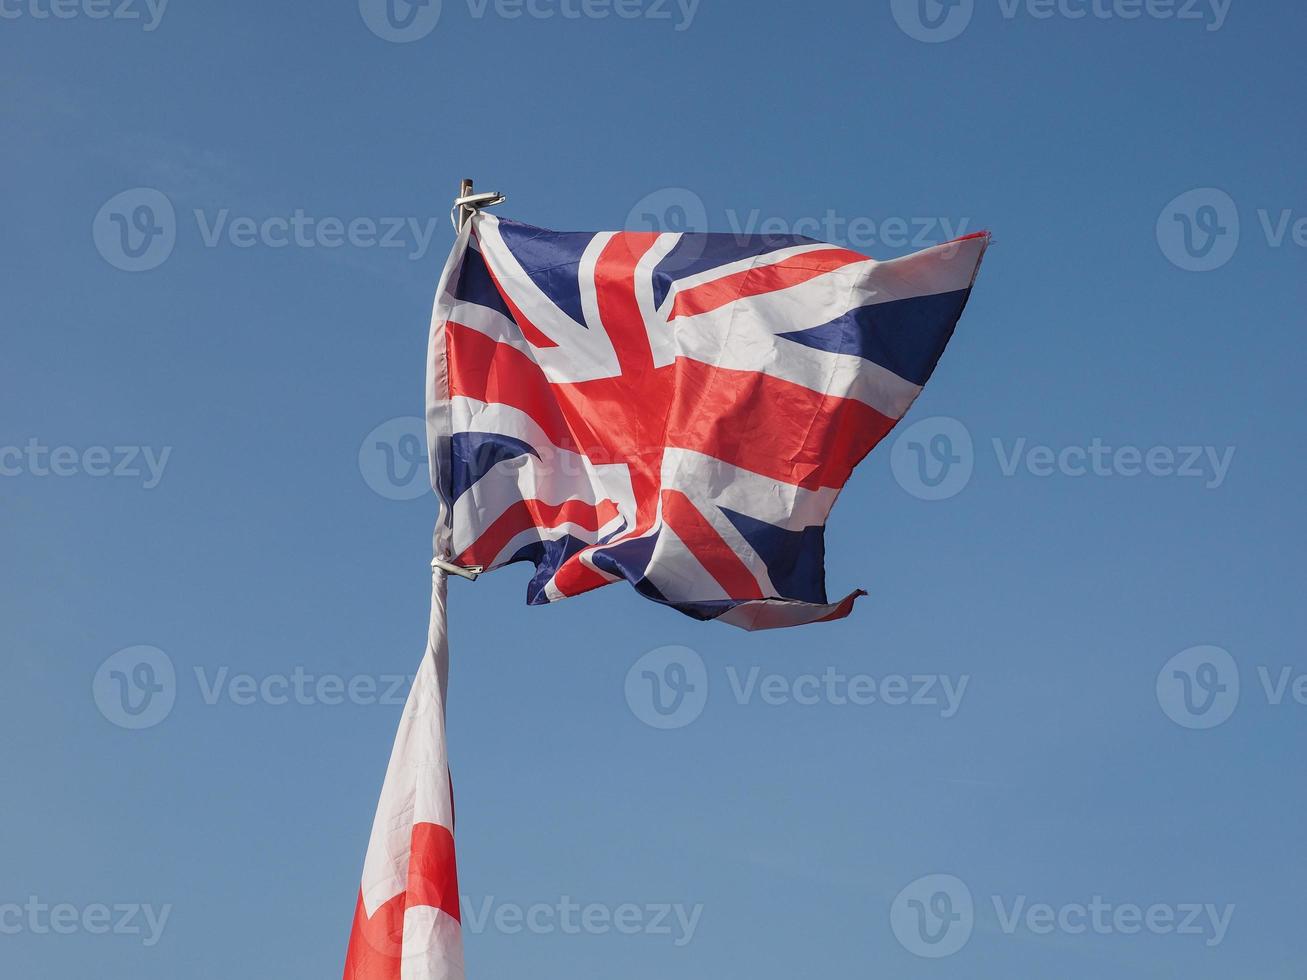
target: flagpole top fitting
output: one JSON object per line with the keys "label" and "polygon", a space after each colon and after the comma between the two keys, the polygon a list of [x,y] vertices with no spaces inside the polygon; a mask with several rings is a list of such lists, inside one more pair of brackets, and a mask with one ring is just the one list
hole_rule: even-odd
{"label": "flagpole top fitting", "polygon": [[473,180],[465,179],[461,184],[459,196],[454,201],[451,219],[456,230],[460,231],[475,212],[503,203],[507,199],[504,194],[497,192],[475,193]]}

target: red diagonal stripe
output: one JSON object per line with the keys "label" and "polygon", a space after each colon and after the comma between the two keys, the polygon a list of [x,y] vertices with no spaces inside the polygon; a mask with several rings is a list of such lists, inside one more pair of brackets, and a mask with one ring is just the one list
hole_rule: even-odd
{"label": "red diagonal stripe", "polygon": [[685,494],[675,490],[663,490],[662,495],[662,519],[723,589],[731,599],[761,599],[763,594],[756,579],[741,559]]}
{"label": "red diagonal stripe", "polygon": [[603,327],[613,345],[622,376],[628,379],[653,370],[653,359],[647,329],[637,301],[634,280],[636,269],[640,261],[655,245],[659,237],[657,233],[628,233],[615,234],[601,253],[595,267],[595,281],[596,299]]}
{"label": "red diagonal stripe", "polygon": [[868,261],[867,257],[845,249],[831,248],[801,254],[774,264],[752,268],[679,292],[676,297],[669,319],[694,315],[714,310],[740,299],[791,287],[807,282],[819,276],[855,263]]}
{"label": "red diagonal stripe", "polygon": [[612,578],[603,574],[584,562],[581,557],[587,552],[580,552],[563,563],[555,574],[554,585],[564,596],[576,596],[613,583]]}
{"label": "red diagonal stripe", "polygon": [[498,343],[480,332],[450,320],[446,325],[450,396],[465,396],[489,403],[502,403],[523,411],[540,427],[555,446],[568,449],[573,443],[568,426],[560,410],[554,393],[540,367],[531,358],[512,346]]}

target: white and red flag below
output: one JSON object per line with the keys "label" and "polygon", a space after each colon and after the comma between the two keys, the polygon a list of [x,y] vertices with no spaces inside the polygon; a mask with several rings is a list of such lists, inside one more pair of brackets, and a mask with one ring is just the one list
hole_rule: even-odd
{"label": "white and red flag below", "polygon": [[[437,291],[428,361],[427,419],[433,485],[441,504],[435,552],[445,566],[482,573],[519,561],[534,565],[526,600],[541,605],[624,580],[646,597],[693,616],[755,631],[847,617],[860,591],[830,601],[824,575],[824,530],[828,514],[854,468],[903,417],[933,373],[970,296],[990,236],[983,232],[886,262],[806,238],[672,233],[559,233],[478,213],[463,225]],[[445,572],[437,568],[428,654],[402,723],[373,832],[345,980],[452,980],[463,977],[449,776],[444,742]]]}
{"label": "white and red flag below", "polygon": [[464,977],[458,887],[453,833],[454,813],[445,736],[445,703],[448,673],[447,576],[438,568],[433,576],[432,607],[427,650],[405,708],[376,813],[345,968],[345,980],[460,980]]}

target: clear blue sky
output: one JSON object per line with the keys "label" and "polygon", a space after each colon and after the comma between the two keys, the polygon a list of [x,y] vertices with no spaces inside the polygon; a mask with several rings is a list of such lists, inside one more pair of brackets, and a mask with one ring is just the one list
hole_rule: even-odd
{"label": "clear blue sky", "polygon": [[[342,963],[369,827],[400,707],[281,701],[278,677],[356,678],[354,703],[368,698],[368,681],[417,669],[426,628],[431,498],[394,500],[367,435],[388,420],[420,415],[428,313],[459,177],[511,195],[504,214],[572,230],[643,226],[646,212],[720,231],[759,221],[824,237],[812,218],[872,255],[903,254],[898,222],[996,234],[970,309],[898,447],[893,437],[864,464],[831,515],[827,573],[832,591],[870,590],[845,622],[761,636],[699,624],[616,587],[543,609],[524,605],[527,567],[453,585],[451,733],[470,977],[1299,978],[1306,951],[1302,923],[1304,135],[1300,4],[539,1],[519,18],[514,7],[445,0],[438,25],[432,7],[133,0],[137,20],[92,15],[114,8],[77,0],[44,18],[49,0],[0,2],[0,144],[4,152],[0,357],[0,973],[7,977],[335,978]],[[665,646],[692,647],[706,670],[693,722],[664,731],[636,661]],[[802,681],[804,675],[871,675],[869,705]],[[931,675],[938,704],[891,704],[899,676]],[[145,715],[114,710],[115,683],[160,686]],[[434,228],[427,249],[410,230],[380,248],[388,222]],[[139,934],[96,906],[141,905]],[[565,929],[565,900],[591,907],[591,928]],[[692,930],[655,920],[659,904],[698,916]],[[1098,895],[1107,934],[1074,928]],[[513,929],[513,910],[542,905],[536,928]],[[72,906],[57,933],[40,905]]]}

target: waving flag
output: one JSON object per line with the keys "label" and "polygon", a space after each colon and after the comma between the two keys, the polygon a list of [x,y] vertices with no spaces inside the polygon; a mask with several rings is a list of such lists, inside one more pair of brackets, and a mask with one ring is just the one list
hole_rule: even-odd
{"label": "waving flag", "polygon": [[428,425],[433,484],[441,501],[428,649],[403,717],[374,823],[345,969],[345,980],[461,980],[464,976],[445,721],[447,675],[446,570],[488,571],[518,561],[535,565],[527,601],[543,604],[625,579],[646,596],[696,617],[758,630],[842,618],[861,592],[829,603],[824,582],[824,521],[852,470],[907,411],[931,375],[961,315],[989,240],[981,233],[886,263],[804,238],[782,239],[708,234],[556,233],[478,213],[463,226],[438,290],[428,362]]}
{"label": "waving flag", "polygon": [[544,604],[625,579],[644,595],[695,617],[760,629],[842,618],[861,591],[830,603],[824,582],[824,523],[850,472],[905,414],[934,370],[965,306],[989,238],[984,232],[886,263],[806,238],[747,237],[724,234],[558,233],[478,213],[463,231],[446,272],[433,319],[428,420],[435,487],[444,504],[436,550],[457,566],[486,571],[519,561],[535,565],[527,602]]}

